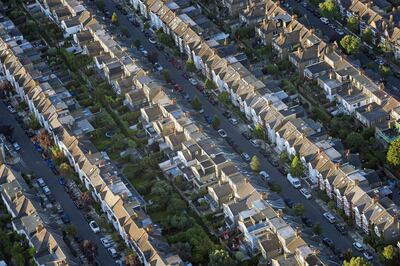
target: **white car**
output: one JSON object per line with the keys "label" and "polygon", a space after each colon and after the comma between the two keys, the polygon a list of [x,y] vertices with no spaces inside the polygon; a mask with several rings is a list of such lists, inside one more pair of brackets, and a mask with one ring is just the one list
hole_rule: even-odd
{"label": "white car", "polygon": [[228,119],[231,124],[233,125],[237,125],[238,123],[237,119],[233,118],[230,118]]}
{"label": "white car", "polygon": [[362,252],[364,249],[363,245],[359,242],[354,242],[352,245],[356,250]]}
{"label": "white car", "polygon": [[16,111],[14,107],[10,105],[7,106],[7,107],[10,112],[14,114],[15,112],[16,114]]}
{"label": "white car", "polygon": [[112,246],[113,242],[109,237],[104,237],[100,238],[100,240],[101,242],[105,248],[108,248]]}
{"label": "white car", "polygon": [[40,187],[45,187],[46,185],[45,180],[44,182],[43,178],[39,178],[35,181],[39,184]]}
{"label": "white car", "polygon": [[199,83],[198,82],[197,80],[193,78],[190,78],[188,79],[190,83],[194,86],[195,86]]}
{"label": "white car", "polygon": [[94,233],[99,233],[100,231],[100,229],[96,222],[92,220],[92,221],[89,222],[89,225],[91,229]]}
{"label": "white car", "polygon": [[201,114],[205,113],[204,112],[204,109],[200,109],[199,112]]}
{"label": "white car", "polygon": [[111,247],[112,248],[108,248],[108,252],[109,252],[112,258],[114,258],[118,257],[118,254],[115,248]]}
{"label": "white car", "polygon": [[267,171],[260,171],[259,174],[263,179],[268,180],[271,178],[269,176],[268,173],[265,172]]}
{"label": "white car", "polygon": [[289,172],[287,175],[287,179],[291,185],[295,188],[296,188],[296,189],[301,187],[301,183],[299,179],[295,177],[293,177]]}
{"label": "white car", "polygon": [[323,215],[331,224],[335,223],[336,219],[333,214],[329,212],[325,212]]}
{"label": "white car", "polygon": [[219,128],[218,133],[222,138],[226,138],[227,137],[227,133],[222,129],[220,129]]}
{"label": "white car", "polygon": [[44,186],[43,188],[42,186],[42,189],[45,195],[50,195],[51,193],[51,191],[48,186]]}
{"label": "white car", "polygon": [[302,195],[307,199],[311,199],[312,197],[312,196],[308,189],[304,188],[302,188],[299,190]]}
{"label": "white car", "polygon": [[154,67],[156,70],[161,72],[163,69],[163,68],[160,64],[156,62],[154,65]]}
{"label": "white car", "polygon": [[261,146],[260,145],[259,141],[255,139],[251,139],[250,142],[253,146],[257,148]]}
{"label": "white car", "polygon": [[329,19],[325,17],[321,17],[320,20],[321,22],[325,24],[329,24]]}
{"label": "white car", "polygon": [[335,30],[338,34],[342,36],[343,35],[345,34],[343,30],[339,28],[336,28]]}
{"label": "white car", "polygon": [[245,161],[249,162],[251,159],[251,157],[246,153],[242,153],[241,156]]}
{"label": "white car", "polygon": [[155,39],[151,37],[148,39],[151,44],[156,44],[157,43]]}
{"label": "white car", "polygon": [[22,148],[20,146],[16,141],[15,143],[14,141],[13,146],[16,151],[18,151]]}
{"label": "white car", "polygon": [[368,261],[372,261],[373,259],[372,253],[371,255],[368,251],[364,251],[363,254],[364,258]]}

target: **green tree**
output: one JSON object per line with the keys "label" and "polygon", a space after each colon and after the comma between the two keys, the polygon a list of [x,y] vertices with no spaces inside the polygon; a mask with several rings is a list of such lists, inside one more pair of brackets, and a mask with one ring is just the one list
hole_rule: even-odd
{"label": "green tree", "polygon": [[300,177],[304,175],[304,167],[300,160],[299,159],[297,155],[292,159],[292,161],[290,167],[290,172],[292,176],[296,177]]}
{"label": "green tree", "polygon": [[319,9],[322,16],[333,19],[336,19],[341,16],[340,15],[339,9],[337,5],[334,0],[325,0],[325,1],[319,4]]}
{"label": "green tree", "polygon": [[163,77],[166,82],[169,82],[171,79],[170,74],[168,70],[164,69],[162,73]]}
{"label": "green tree", "polygon": [[215,115],[212,120],[211,124],[214,129],[218,129],[220,124],[220,118],[216,115]]}
{"label": "green tree", "polygon": [[387,77],[391,75],[392,73],[392,72],[389,66],[381,65],[379,67],[379,72],[383,77]]}
{"label": "green tree", "polygon": [[393,245],[388,245],[386,246],[385,246],[381,254],[385,262],[389,263],[394,261],[394,260],[397,256],[395,248],[394,249]]}
{"label": "green tree", "polygon": [[95,3],[96,7],[100,10],[103,11],[105,8],[105,4],[104,0],[96,0]]}
{"label": "green tree", "polygon": [[189,72],[195,72],[196,70],[196,68],[192,59],[190,57],[186,62],[186,70]]}
{"label": "green tree", "polygon": [[134,47],[137,49],[140,47],[141,43],[142,42],[138,39],[135,39],[133,42]]}
{"label": "green tree", "polygon": [[117,12],[113,12],[111,19],[111,22],[115,25],[119,24],[118,23],[118,17],[116,13]]}
{"label": "green tree", "polygon": [[347,54],[356,54],[358,51],[360,46],[360,42],[359,38],[356,37],[351,35],[346,35],[340,40],[340,44]]}
{"label": "green tree", "polygon": [[255,155],[254,155],[251,160],[250,165],[250,169],[251,167],[252,171],[257,172],[261,171],[260,170],[261,165],[259,160],[257,156]]}
{"label": "green tree", "polygon": [[364,42],[370,45],[374,44],[373,43],[373,40],[374,36],[372,30],[368,28],[366,28],[363,32],[361,37]]}
{"label": "green tree", "polygon": [[208,265],[211,266],[230,266],[233,264],[233,260],[230,257],[228,252],[224,250],[220,249],[219,249],[211,252],[209,256],[209,261]]}
{"label": "green tree", "polygon": [[218,98],[220,101],[221,102],[225,104],[229,104],[230,102],[230,100],[229,93],[225,91],[221,92],[218,96]]}
{"label": "green tree", "polygon": [[302,216],[304,214],[305,208],[303,204],[299,203],[295,204],[293,207],[293,211],[296,216]]}
{"label": "green tree", "polygon": [[358,18],[354,16],[350,16],[347,20],[347,26],[352,32],[357,33],[359,32],[359,23]]}
{"label": "green tree", "polygon": [[194,108],[194,110],[198,111],[202,109],[202,104],[198,97],[196,96],[195,96],[192,101],[191,103],[193,108]]}
{"label": "green tree", "polygon": [[72,237],[76,236],[77,232],[76,226],[73,224],[68,224],[65,228],[65,230],[66,234]]}
{"label": "green tree", "polygon": [[169,213],[178,214],[182,213],[186,208],[186,203],[181,199],[177,197],[173,197],[169,200],[167,210]]}
{"label": "green tree", "polygon": [[212,90],[216,88],[216,86],[213,81],[212,81],[209,79],[207,79],[205,83],[205,88],[209,90]]}
{"label": "green tree", "polygon": [[262,125],[258,124],[255,127],[255,128],[252,133],[253,137],[257,139],[267,140],[266,139],[266,134],[264,128],[263,129]]}
{"label": "green tree", "polygon": [[344,262],[343,260],[343,266],[366,266],[371,265],[362,258],[360,257],[352,257],[349,261],[345,260]]}
{"label": "green tree", "polygon": [[378,46],[378,47],[381,51],[381,52],[385,53],[389,53],[393,51],[392,50],[390,43],[386,40],[383,40],[385,41],[379,43]]}
{"label": "green tree", "polygon": [[322,233],[322,229],[320,223],[316,223],[313,228],[313,232],[317,235],[320,235]]}
{"label": "green tree", "polygon": [[362,134],[356,132],[352,132],[346,137],[345,142],[345,143],[351,150],[356,151],[358,151],[362,149],[366,144],[366,143],[362,135]]}

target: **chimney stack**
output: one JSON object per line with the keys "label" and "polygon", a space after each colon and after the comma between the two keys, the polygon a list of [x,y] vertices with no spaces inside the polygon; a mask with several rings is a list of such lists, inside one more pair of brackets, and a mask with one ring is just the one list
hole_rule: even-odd
{"label": "chimney stack", "polygon": [[38,224],[36,227],[36,233],[40,233],[44,228],[43,224]]}

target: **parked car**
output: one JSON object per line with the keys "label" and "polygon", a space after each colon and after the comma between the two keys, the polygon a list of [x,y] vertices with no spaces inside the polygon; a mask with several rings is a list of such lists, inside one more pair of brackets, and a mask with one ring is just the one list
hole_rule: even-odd
{"label": "parked car", "polygon": [[320,20],[321,22],[325,24],[329,24],[329,19],[325,17],[321,17]]}
{"label": "parked car", "polygon": [[336,219],[333,214],[329,212],[325,212],[324,214],[323,212],[323,216],[332,224],[336,222]]}
{"label": "parked car", "polygon": [[99,233],[100,231],[100,229],[96,222],[92,220],[92,221],[89,222],[89,225],[91,229],[94,233]]}
{"label": "parked car", "polygon": [[241,157],[247,162],[249,162],[251,159],[251,157],[246,153],[241,153]]}
{"label": "parked car", "polygon": [[10,105],[7,106],[7,107],[11,114],[12,112],[12,114],[16,113],[16,111],[14,107]]}
{"label": "parked car", "polygon": [[279,166],[279,162],[276,160],[272,160],[271,163],[272,166],[277,167]]}
{"label": "parked car", "polygon": [[241,133],[242,136],[248,140],[252,139],[250,138],[252,137],[250,132],[249,131],[245,131]]}
{"label": "parked car", "polygon": [[118,256],[118,254],[115,248],[111,247],[112,248],[108,248],[108,252],[109,252],[112,258],[117,258]]}
{"label": "parked car", "polygon": [[151,37],[148,39],[151,44],[155,44],[158,42],[152,37]]}
{"label": "parked car", "polygon": [[323,238],[322,242],[332,250],[334,250],[335,246],[334,242],[330,239],[326,237],[324,238]]}
{"label": "parked car", "polygon": [[70,219],[68,215],[64,213],[65,214],[60,215],[62,216],[60,217],[63,223],[66,224],[70,223]]}
{"label": "parked car", "polygon": [[304,224],[308,227],[313,227],[314,224],[313,223],[311,219],[305,216],[302,216],[301,219]]}
{"label": "parked car", "polygon": [[75,205],[78,209],[83,209],[84,206],[83,205],[80,199],[76,199],[73,201]]}
{"label": "parked car", "polygon": [[194,86],[195,86],[199,83],[198,82],[197,80],[193,78],[190,78],[188,79],[190,83]]}
{"label": "parked car", "polygon": [[209,116],[207,115],[204,116],[204,117],[207,123],[210,124],[211,124],[213,119]]}
{"label": "parked car", "polygon": [[105,248],[108,248],[112,246],[113,242],[109,237],[104,237],[100,238],[100,240],[101,242]]}
{"label": "parked car", "polygon": [[261,146],[260,145],[259,141],[255,139],[251,139],[250,142],[253,146],[257,148]]}
{"label": "parked car", "polygon": [[367,251],[364,251],[363,254],[364,258],[368,261],[372,261],[373,259],[373,258],[372,254]]}
{"label": "parked car", "polygon": [[59,177],[59,179],[58,180],[60,185],[64,186],[65,184],[65,178],[63,177]]}
{"label": "parked car", "polygon": [[16,141],[15,143],[14,141],[13,146],[16,151],[18,151],[22,148],[20,146]]}
{"label": "parked car", "polygon": [[345,235],[347,232],[345,225],[346,224],[341,223],[337,223],[336,225],[335,223],[335,228],[343,235]]}
{"label": "parked car", "polygon": [[295,204],[296,203],[289,198],[284,198],[284,201],[286,205],[290,208],[292,208]]}
{"label": "parked car", "polygon": [[299,188],[301,187],[301,183],[299,179],[295,177],[293,177],[290,173],[288,174],[287,175],[287,179],[291,185],[295,188]]}
{"label": "parked car", "polygon": [[161,72],[163,69],[163,68],[157,61],[154,65],[154,67],[157,71]]}
{"label": "parked car", "polygon": [[37,182],[40,187],[45,187],[46,185],[45,180],[44,182],[43,178],[37,178],[36,182]]}
{"label": "parked car", "polygon": [[265,158],[269,157],[268,156],[268,152],[264,149],[260,149],[259,151],[261,155]]}
{"label": "parked car", "polygon": [[233,125],[237,125],[238,123],[237,119],[233,118],[230,118],[228,119],[231,124]]}
{"label": "parked car", "polygon": [[226,138],[227,137],[227,133],[222,129],[220,129],[219,128],[218,133],[222,138]]}
{"label": "parked car", "polygon": [[360,252],[364,251],[364,249],[363,245],[359,242],[354,242],[352,245],[356,250]]}
{"label": "parked car", "polygon": [[305,188],[302,188],[299,190],[302,195],[307,199],[311,199],[312,197],[312,196],[309,190]]}
{"label": "parked car", "polygon": [[47,196],[51,194],[51,191],[47,185],[46,184],[43,188],[42,186],[42,189],[45,195]]}
{"label": "parked car", "polygon": [[232,114],[228,111],[224,111],[223,114],[223,116],[229,119],[230,117],[231,119]]}
{"label": "parked car", "polygon": [[260,171],[259,174],[265,181],[268,181],[270,178],[269,174],[265,171]]}

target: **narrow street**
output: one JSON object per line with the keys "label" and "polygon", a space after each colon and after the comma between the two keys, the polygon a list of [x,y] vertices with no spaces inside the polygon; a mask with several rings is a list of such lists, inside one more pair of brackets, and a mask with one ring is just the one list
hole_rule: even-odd
{"label": "narrow street", "polygon": [[115,265],[115,261],[111,257],[108,252],[103,246],[100,241],[100,236],[93,233],[90,228],[82,212],[78,210],[69,196],[58,182],[58,178],[54,175],[40,155],[40,153],[36,152],[33,144],[15,119],[14,115],[10,114],[5,104],[1,100],[0,107],[0,121],[4,124],[11,125],[14,129],[14,135],[15,141],[19,143],[21,147],[20,154],[22,160],[27,169],[17,169],[27,173],[31,172],[34,176],[43,178],[45,182],[52,192],[56,201],[60,203],[65,213],[69,216],[71,223],[75,225],[77,232],[81,239],[89,240],[96,244],[98,248],[96,259],[100,265],[110,266],[111,265]]}

